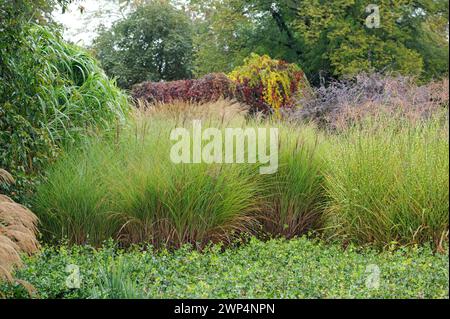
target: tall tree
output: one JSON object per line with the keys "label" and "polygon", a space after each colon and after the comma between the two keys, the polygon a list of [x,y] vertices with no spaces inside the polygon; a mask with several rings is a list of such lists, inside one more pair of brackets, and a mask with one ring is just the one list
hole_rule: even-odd
{"label": "tall tree", "polygon": [[[196,73],[200,75],[205,73],[221,71],[227,72],[242,64],[245,58],[253,52],[260,54],[268,54],[274,58],[280,58],[292,62],[298,62],[302,41],[289,25],[292,18],[293,11],[289,10],[283,6],[282,13],[272,1],[214,0],[191,0],[188,7],[196,23],[196,62],[195,66]],[[288,19],[285,15],[291,15]]]}
{"label": "tall tree", "polygon": [[175,8],[169,1],[155,0],[139,7],[124,19],[115,23],[111,29],[102,31],[99,36],[94,42],[94,49],[108,75],[116,77],[119,85],[125,88],[129,88],[134,84],[148,80],[154,81],[165,80],[172,80],[191,77],[192,71],[193,42],[192,37],[192,24],[187,14],[182,10]]}
{"label": "tall tree", "polygon": [[[241,63],[245,55],[252,51],[301,64],[312,83],[318,83],[321,78],[336,78],[365,71],[398,71],[403,74],[415,75],[427,78],[442,76],[448,73],[448,2],[444,0],[401,0],[397,1],[385,0],[372,1],[366,0],[342,0],[336,1],[314,0],[213,0],[206,1],[191,0],[191,7],[203,13],[200,18],[204,25],[198,34],[198,65],[203,73],[222,67],[226,71],[233,65]],[[379,27],[371,28],[366,25],[366,21],[376,10],[365,11],[370,3],[378,5],[380,23]]]}
{"label": "tall tree", "polygon": [[[362,71],[378,70],[397,71],[404,74],[430,77],[443,75],[448,67],[448,62],[444,62],[448,57],[448,43],[445,39],[447,34],[441,30],[434,30],[428,27],[432,23],[438,21],[445,21],[448,25],[448,12],[445,18],[444,11],[448,5],[448,1],[438,0],[403,0],[399,1],[383,0],[374,1],[377,7],[368,7],[369,1],[359,0],[347,0],[333,1],[312,0],[298,2],[298,14],[295,21],[296,29],[305,37],[305,53],[304,57],[305,65],[310,73],[325,70],[329,76],[337,77],[345,75],[352,75]],[[379,13],[379,25],[369,25],[366,20]],[[438,41],[430,46],[430,37]],[[434,60],[435,55],[440,57]]]}

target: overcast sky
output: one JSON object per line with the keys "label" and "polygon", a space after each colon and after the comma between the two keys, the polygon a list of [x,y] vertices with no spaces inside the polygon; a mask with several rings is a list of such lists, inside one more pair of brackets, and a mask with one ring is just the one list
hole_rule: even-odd
{"label": "overcast sky", "polygon": [[[119,0],[83,0],[70,4],[68,10],[63,14],[60,9],[54,11],[53,14],[54,19],[59,23],[63,25],[64,29],[63,35],[65,39],[83,46],[89,46],[96,35],[96,31],[102,24],[106,27],[110,27],[114,21],[122,17],[120,9]],[[81,13],[80,7],[81,5],[84,13]]]}

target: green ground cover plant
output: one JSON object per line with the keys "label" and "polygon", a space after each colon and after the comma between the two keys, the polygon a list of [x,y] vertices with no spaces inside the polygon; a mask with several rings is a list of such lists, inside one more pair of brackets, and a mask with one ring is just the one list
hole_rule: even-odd
{"label": "green ground cover plant", "polygon": [[[16,273],[16,277],[33,285],[36,289],[35,298],[113,298],[117,297],[148,298],[448,298],[449,268],[448,254],[433,254],[429,247],[413,247],[379,253],[369,249],[359,249],[352,245],[343,250],[341,246],[302,238],[288,240],[272,240],[265,242],[254,239],[242,246],[224,250],[219,246],[214,246],[201,253],[189,246],[170,252],[166,250],[153,251],[150,246],[143,250],[139,246],[125,252],[110,243],[98,251],[88,246],[74,246],[46,247],[36,256],[26,260],[26,267]],[[69,263],[78,265],[81,277],[80,289],[69,289],[66,285],[67,276],[66,267]],[[0,291],[7,297],[29,297],[20,285],[0,285]],[[374,264],[379,270],[379,287],[367,285]]]}

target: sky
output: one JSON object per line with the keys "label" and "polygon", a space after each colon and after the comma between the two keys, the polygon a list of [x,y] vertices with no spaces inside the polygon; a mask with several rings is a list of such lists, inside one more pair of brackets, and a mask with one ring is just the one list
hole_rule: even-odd
{"label": "sky", "polygon": [[63,35],[65,39],[69,41],[85,47],[90,45],[97,34],[96,30],[102,25],[108,28],[117,20],[123,17],[120,8],[119,0],[83,0],[70,4],[67,11],[63,14],[60,8],[54,11],[52,15],[56,22],[61,23],[64,29]]}
{"label": "sky", "polygon": [[[132,11],[133,5],[138,5],[152,0],[75,0],[63,14],[61,8],[56,9],[52,14],[54,20],[62,25],[64,29],[63,35],[66,40],[77,44],[86,47],[91,45],[97,34],[98,27],[103,26],[107,28],[111,27],[114,22],[123,18]],[[182,5],[187,0],[173,0],[174,6]]]}

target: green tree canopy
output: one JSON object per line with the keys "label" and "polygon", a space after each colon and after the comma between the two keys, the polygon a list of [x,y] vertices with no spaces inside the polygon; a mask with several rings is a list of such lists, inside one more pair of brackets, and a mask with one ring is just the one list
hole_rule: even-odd
{"label": "green tree canopy", "polygon": [[[226,71],[242,61],[251,51],[298,63],[304,67],[309,79],[317,83],[320,76],[337,78],[366,71],[397,71],[403,74],[420,76],[425,79],[442,76],[448,73],[448,2],[444,0],[401,0],[397,1],[383,0],[372,1],[364,0],[342,0],[336,1],[314,0],[190,0],[190,8],[197,13],[203,26],[198,31],[197,61],[196,66],[199,73],[222,70]],[[376,28],[368,28],[365,23],[368,16],[374,12],[366,11],[367,6],[372,3],[378,6],[380,14],[380,26]]]}
{"label": "green tree canopy", "polygon": [[367,27],[366,20],[367,16],[376,13],[372,10],[366,11],[369,1],[359,0],[324,1],[318,0],[299,1],[298,12],[294,22],[296,30],[304,36],[305,42],[304,58],[309,71],[324,70],[331,76],[337,77],[345,75],[353,75],[362,71],[397,71],[403,74],[428,77],[440,76],[448,70],[448,63],[443,62],[448,59],[448,44],[445,31],[431,28],[431,24],[449,20],[447,11],[448,2],[440,0],[422,0],[418,1],[408,0],[395,1],[385,0],[372,1],[378,6],[380,21],[379,27],[371,28]]}
{"label": "green tree canopy", "polygon": [[137,8],[137,10],[122,20],[113,25],[111,29],[102,31],[99,36],[94,42],[94,49],[107,74],[116,78],[119,85],[125,88],[129,88],[134,84],[144,81],[174,80],[191,77],[193,53],[192,24],[187,14],[182,10],[177,9],[167,1],[151,1],[151,2]]}

